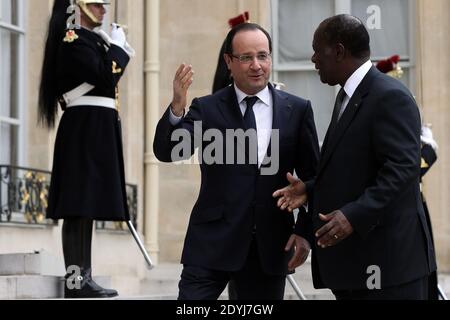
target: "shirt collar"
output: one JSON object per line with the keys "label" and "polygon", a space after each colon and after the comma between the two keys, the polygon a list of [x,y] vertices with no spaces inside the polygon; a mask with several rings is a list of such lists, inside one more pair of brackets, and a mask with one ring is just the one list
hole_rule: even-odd
{"label": "shirt collar", "polygon": [[362,81],[371,68],[372,64],[371,60],[368,60],[355,71],[347,81],[344,86],[344,90],[349,98],[351,98],[359,85]]}
{"label": "shirt collar", "polygon": [[[266,106],[270,106],[270,102],[271,94],[269,89],[267,85],[266,87],[255,95],[251,95],[253,96],[257,96]],[[240,90],[236,85],[235,83],[234,85],[235,91],[237,96],[238,104],[242,104],[240,103],[249,95]]]}

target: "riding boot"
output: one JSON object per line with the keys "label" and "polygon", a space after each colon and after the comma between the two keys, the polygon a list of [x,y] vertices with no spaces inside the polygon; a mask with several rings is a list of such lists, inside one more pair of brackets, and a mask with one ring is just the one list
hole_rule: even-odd
{"label": "riding boot", "polygon": [[113,297],[118,296],[117,290],[104,288],[97,284],[92,278],[91,254],[92,248],[92,238],[93,220],[89,224],[85,224],[82,231],[84,235],[83,245],[84,245],[83,249],[84,263],[83,268],[85,271],[85,277],[87,278],[88,284],[92,290],[99,291],[103,290],[103,294],[104,294],[108,297]]}
{"label": "riding boot", "polygon": [[67,273],[64,294],[65,298],[109,298],[117,295],[116,290],[105,290],[94,282],[91,275],[91,253],[92,227],[93,221],[90,219],[74,218],[64,220],[62,232],[63,248],[65,264]]}

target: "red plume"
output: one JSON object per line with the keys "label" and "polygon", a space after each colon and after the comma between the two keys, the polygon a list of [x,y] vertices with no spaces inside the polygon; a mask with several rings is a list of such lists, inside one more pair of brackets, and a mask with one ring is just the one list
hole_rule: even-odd
{"label": "red plume", "polygon": [[389,60],[380,60],[376,65],[377,69],[382,72],[385,73],[386,73],[393,70],[393,65],[391,61]]}
{"label": "red plume", "polygon": [[397,64],[399,62],[400,58],[400,57],[399,55],[395,55],[389,58],[389,59],[392,63]]}
{"label": "red plume", "polygon": [[247,11],[237,16],[230,19],[229,20],[228,22],[230,27],[233,28],[238,25],[249,21],[249,12]]}

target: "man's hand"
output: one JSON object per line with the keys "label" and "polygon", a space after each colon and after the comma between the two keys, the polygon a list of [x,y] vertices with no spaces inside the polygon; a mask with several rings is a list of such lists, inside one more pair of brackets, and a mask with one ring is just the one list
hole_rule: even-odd
{"label": "man's hand", "polygon": [[289,251],[294,246],[294,254],[288,264],[288,271],[294,271],[298,267],[302,265],[306,260],[309,254],[311,248],[309,242],[305,239],[297,235],[293,234],[290,238],[285,248],[285,251]]}
{"label": "man's hand", "polygon": [[293,177],[291,173],[287,173],[287,180],[289,181],[290,185],[282,189],[275,191],[273,195],[274,198],[279,198],[277,203],[278,207],[282,210],[287,210],[291,212],[297,208],[301,207],[303,205],[307,202],[306,185],[299,179]]}
{"label": "man's hand", "polygon": [[173,114],[179,117],[183,116],[187,103],[187,93],[190,86],[193,82],[194,71],[192,70],[192,66],[188,65],[182,64],[178,69],[175,76],[173,83],[173,99],[171,105]]}
{"label": "man's hand", "polygon": [[355,231],[345,216],[342,211],[338,210],[327,215],[319,214],[320,219],[325,222],[328,222],[324,226],[317,231],[315,235],[318,240],[318,245],[322,248],[333,246],[337,244],[348,237]]}
{"label": "man's hand", "polygon": [[112,25],[111,35],[112,43],[120,47],[124,47],[127,41],[126,40],[126,36],[125,32],[122,27],[114,23]]}

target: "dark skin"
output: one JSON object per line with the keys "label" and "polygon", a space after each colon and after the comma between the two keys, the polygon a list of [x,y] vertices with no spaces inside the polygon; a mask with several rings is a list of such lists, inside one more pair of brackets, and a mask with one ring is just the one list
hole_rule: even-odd
{"label": "dark skin", "polygon": [[[361,58],[354,57],[346,47],[341,43],[329,44],[324,34],[324,29],[326,26],[323,22],[315,32],[312,46],[313,46],[314,53],[311,59],[319,73],[321,81],[331,86],[339,85],[343,87],[352,74],[362,65],[369,60],[369,56]],[[319,218],[325,223],[315,234],[317,241],[317,245],[322,248],[334,246],[350,236],[354,231],[352,226],[344,214],[341,210],[336,210],[330,213],[320,213]],[[286,210],[290,212],[303,205],[307,202],[307,197],[305,184],[300,180],[288,174],[288,180],[290,185],[282,189],[276,191],[273,195],[275,198],[279,198],[277,204],[282,210]]]}

